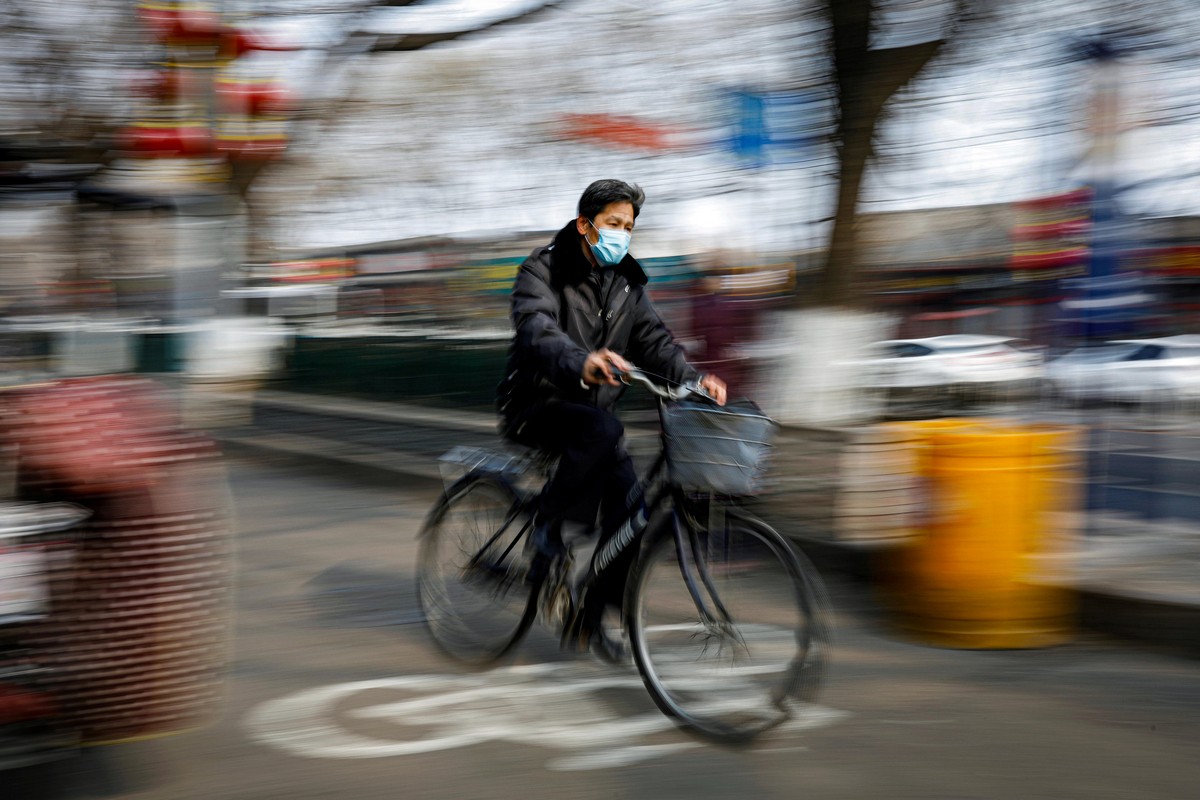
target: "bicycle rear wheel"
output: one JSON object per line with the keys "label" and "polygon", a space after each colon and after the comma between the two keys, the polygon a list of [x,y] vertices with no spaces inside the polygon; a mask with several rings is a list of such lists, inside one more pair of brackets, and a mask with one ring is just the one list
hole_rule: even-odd
{"label": "bicycle rear wheel", "polygon": [[450,487],[437,502],[422,531],[418,567],[418,599],[429,630],[436,643],[453,658],[472,664],[486,664],[503,656],[527,631],[537,610],[532,588],[526,582],[528,562],[524,544],[532,521],[514,488],[504,480],[486,473],[470,473]]}
{"label": "bicycle rear wheel", "polygon": [[824,589],[815,571],[792,545],[769,526],[746,513],[730,508],[721,525],[689,536],[685,528],[683,553],[668,529],[648,546],[636,568],[627,603],[627,623],[636,662],[647,688],[661,710],[681,724],[711,738],[729,741],[746,741],[786,721],[798,706],[814,697],[823,673],[830,633]]}

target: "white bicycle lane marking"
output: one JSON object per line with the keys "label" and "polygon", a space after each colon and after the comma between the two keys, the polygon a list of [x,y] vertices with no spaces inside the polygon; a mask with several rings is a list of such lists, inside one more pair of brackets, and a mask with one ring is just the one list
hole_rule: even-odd
{"label": "white bicycle lane marking", "polygon": [[[480,674],[404,676],[315,687],[262,703],[250,711],[242,722],[252,740],[299,757],[352,759],[408,756],[501,740],[567,752],[547,762],[547,769],[566,771],[624,766],[704,745],[691,738],[669,743],[637,744],[638,739],[675,728],[674,724],[657,710],[633,716],[617,716],[598,693],[620,689],[645,691],[639,676],[604,672],[576,661],[507,667]],[[803,731],[830,725],[848,716],[848,712],[809,704],[778,731]],[[377,737],[360,732],[371,724],[387,732]],[[356,695],[375,693],[374,702],[362,698],[355,706]]]}

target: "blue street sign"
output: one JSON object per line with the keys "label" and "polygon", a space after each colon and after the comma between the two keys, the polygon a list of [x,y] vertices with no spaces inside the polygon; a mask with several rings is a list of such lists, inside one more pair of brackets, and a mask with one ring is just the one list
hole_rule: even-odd
{"label": "blue street sign", "polygon": [[760,168],[768,164],[799,160],[807,155],[811,148],[829,133],[832,122],[832,107],[826,93],[810,90],[753,92],[742,90],[732,90],[727,93],[732,114],[730,133],[723,146],[750,168]]}

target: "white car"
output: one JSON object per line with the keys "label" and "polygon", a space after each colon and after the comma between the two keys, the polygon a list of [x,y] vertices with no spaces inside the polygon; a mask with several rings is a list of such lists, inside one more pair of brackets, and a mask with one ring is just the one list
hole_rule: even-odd
{"label": "white car", "polygon": [[1028,389],[1039,383],[1042,373],[1043,361],[1041,353],[1015,345],[1022,341],[1011,337],[964,334],[953,334],[926,338],[890,340],[874,343],[870,357],[862,363],[867,384],[873,388],[895,390],[939,388],[993,388]]}
{"label": "white car", "polygon": [[1200,399],[1200,335],[1181,335],[1149,339],[1117,340],[1073,350],[1046,364],[1046,379],[1051,389],[1059,396],[1077,402],[1098,401],[1128,403],[1156,401],[1174,402]]}

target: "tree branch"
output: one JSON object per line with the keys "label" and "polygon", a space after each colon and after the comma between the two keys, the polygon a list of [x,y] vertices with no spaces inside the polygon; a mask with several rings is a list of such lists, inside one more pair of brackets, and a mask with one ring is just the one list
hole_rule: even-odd
{"label": "tree branch", "polygon": [[[509,17],[505,17],[474,27],[442,32],[392,35],[379,35],[370,52],[406,52],[419,50],[443,42],[455,40],[470,35],[490,30],[509,23],[528,21],[547,11],[563,5],[569,0],[552,0]],[[403,0],[393,0],[399,4],[406,5],[412,4]]]}
{"label": "tree branch", "polygon": [[896,92],[911,81],[941,50],[955,35],[981,0],[957,0],[948,15],[949,27],[939,38],[901,47],[871,50],[869,44],[872,25],[871,18],[873,7],[871,0],[826,0],[828,14],[833,26],[832,34],[836,80],[843,104],[853,107],[862,102],[869,116],[875,116]]}

